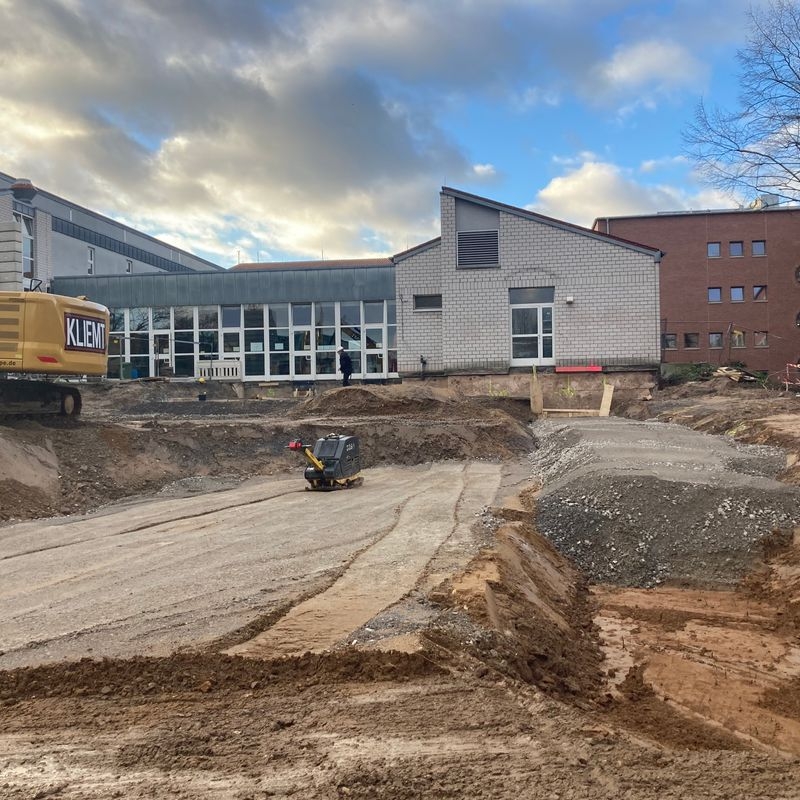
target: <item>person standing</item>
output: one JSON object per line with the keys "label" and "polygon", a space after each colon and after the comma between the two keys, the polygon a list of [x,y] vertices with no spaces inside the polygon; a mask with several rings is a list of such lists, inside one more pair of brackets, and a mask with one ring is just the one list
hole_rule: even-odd
{"label": "person standing", "polygon": [[348,353],[340,346],[337,351],[339,356],[339,368],[343,377],[341,386],[346,387],[350,385],[350,378],[352,374],[352,360]]}

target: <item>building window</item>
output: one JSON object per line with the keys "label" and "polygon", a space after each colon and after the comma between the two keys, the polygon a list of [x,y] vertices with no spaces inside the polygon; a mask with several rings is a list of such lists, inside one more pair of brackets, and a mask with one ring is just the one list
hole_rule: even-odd
{"label": "building window", "polygon": [[708,303],[721,303],[721,287],[708,287]]}
{"label": "building window", "polygon": [[127,261],[126,259],[126,273],[128,274],[132,274],[133,268],[133,264],[132,260],[128,259]]}
{"label": "building window", "polygon": [[88,247],[88,274],[90,275],[94,274],[95,264],[95,248],[91,247]]}
{"label": "building window", "polygon": [[511,364],[515,366],[538,365],[550,365],[555,363],[553,344],[554,334],[554,319],[553,315],[554,287],[509,289],[509,300],[511,308],[511,345],[512,355]]}
{"label": "building window", "polygon": [[744,254],[743,241],[730,241],[729,244],[729,253],[730,257],[742,257]]}
{"label": "building window", "polygon": [[721,250],[720,249],[720,242],[708,242],[707,245],[707,258],[716,258],[720,257]]}
{"label": "building window", "polygon": [[766,244],[765,240],[752,240],[752,256],[766,256]]}
{"label": "building window", "polygon": [[721,349],[723,346],[723,332],[710,332],[709,335],[709,348],[714,349]]}
{"label": "building window", "polygon": [[753,335],[754,339],[754,347],[759,348],[768,347],[768,333],[765,331],[754,331]]}
{"label": "building window", "polygon": [[14,220],[20,224],[22,236],[22,248],[23,246],[22,259],[23,275],[28,278],[34,278],[34,223],[33,218],[19,213],[13,213]]}
{"label": "building window", "polygon": [[732,286],[730,289],[730,298],[731,302],[744,302],[744,286]]}
{"label": "building window", "polygon": [[689,349],[697,349],[699,346],[699,333],[684,333],[684,348]]}
{"label": "building window", "polygon": [[763,302],[767,300],[767,285],[753,285],[753,300],[756,302]]}
{"label": "building window", "polygon": [[457,236],[457,268],[490,268],[499,266],[499,230],[482,230],[480,231],[458,231]]}
{"label": "building window", "polygon": [[413,295],[413,309],[416,311],[421,311],[442,310],[442,298],[441,294],[433,294],[429,295]]}
{"label": "building window", "polygon": [[666,350],[673,350],[677,349],[677,334],[671,333],[662,334],[662,348]]}
{"label": "building window", "polygon": [[731,348],[746,348],[745,332],[739,330],[733,329],[731,333]]}

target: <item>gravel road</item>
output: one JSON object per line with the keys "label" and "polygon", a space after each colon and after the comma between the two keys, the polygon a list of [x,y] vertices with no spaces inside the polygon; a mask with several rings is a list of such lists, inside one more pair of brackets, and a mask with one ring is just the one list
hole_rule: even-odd
{"label": "gravel road", "polygon": [[739,444],[727,437],[703,434],[672,424],[607,418],[539,421],[533,428],[541,447],[531,455],[532,469],[544,486],[537,500],[537,527],[584,570],[593,582],[648,588],[666,582],[699,586],[734,585],[760,554],[759,539],[774,529],[787,528],[800,523],[800,490],[777,481],[776,476],[786,465],[786,455],[778,448]]}
{"label": "gravel road", "polygon": [[[289,480],[257,480],[232,490],[197,496],[130,504],[105,513],[16,524],[0,530],[0,598],[5,614],[0,630],[0,667],[8,668],[90,656],[162,655],[227,635],[265,614],[332,587],[318,600],[326,610],[319,630],[304,629],[290,646],[273,639],[258,646],[259,654],[331,645],[411,590],[435,552],[451,536],[458,536],[492,500],[501,480],[499,464],[448,462],[409,468],[378,468],[366,471],[364,485],[354,490],[324,493],[306,492],[301,475]],[[339,610],[332,625],[333,596]],[[309,607],[302,604],[297,612],[308,615]]]}

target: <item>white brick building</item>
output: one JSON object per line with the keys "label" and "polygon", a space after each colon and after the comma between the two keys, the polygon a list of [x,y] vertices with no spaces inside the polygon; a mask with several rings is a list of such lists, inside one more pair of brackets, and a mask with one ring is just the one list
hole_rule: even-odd
{"label": "white brick building", "polygon": [[398,370],[400,374],[455,373],[505,372],[514,367],[596,366],[623,368],[656,367],[660,359],[658,250],[445,187],[441,193],[441,237],[395,256],[398,339]]}

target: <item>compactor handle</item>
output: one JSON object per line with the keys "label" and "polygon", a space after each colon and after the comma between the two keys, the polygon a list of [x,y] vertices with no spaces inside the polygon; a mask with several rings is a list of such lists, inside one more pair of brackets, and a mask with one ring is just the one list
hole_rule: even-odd
{"label": "compactor handle", "polygon": [[301,440],[291,440],[288,445],[288,449],[298,452],[302,452],[310,464],[316,469],[320,471],[324,470],[325,464],[317,458],[310,447],[303,444]]}

